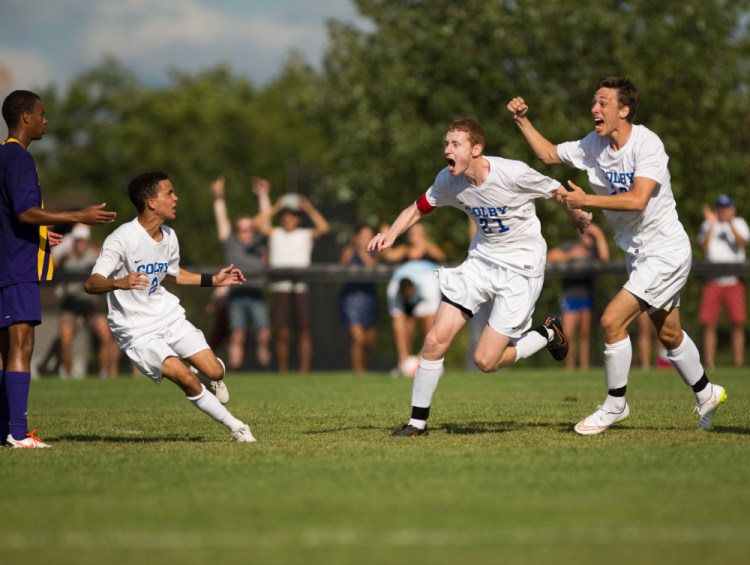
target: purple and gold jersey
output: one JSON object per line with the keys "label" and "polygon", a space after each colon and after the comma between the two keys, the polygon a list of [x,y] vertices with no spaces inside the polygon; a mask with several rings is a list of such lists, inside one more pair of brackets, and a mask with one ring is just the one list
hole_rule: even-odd
{"label": "purple and gold jersey", "polygon": [[52,280],[53,268],[46,227],[20,223],[17,216],[32,207],[43,207],[42,197],[35,165],[31,154],[19,143],[12,138],[0,145],[0,242],[0,288],[15,284]]}

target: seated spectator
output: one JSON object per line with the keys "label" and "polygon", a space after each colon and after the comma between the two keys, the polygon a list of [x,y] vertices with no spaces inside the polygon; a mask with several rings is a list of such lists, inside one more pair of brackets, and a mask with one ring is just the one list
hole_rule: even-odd
{"label": "seated spectator", "polygon": [[413,341],[417,324],[419,324],[425,336],[433,324],[442,296],[436,271],[441,266],[426,259],[406,262],[395,270],[389,282],[387,289],[388,308],[392,319],[393,331],[398,363],[397,368],[401,369],[412,354]]}

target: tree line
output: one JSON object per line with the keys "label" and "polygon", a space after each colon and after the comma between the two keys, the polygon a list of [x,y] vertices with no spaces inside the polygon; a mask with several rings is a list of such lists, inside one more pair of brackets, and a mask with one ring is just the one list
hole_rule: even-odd
{"label": "tree line", "polygon": [[[210,181],[221,173],[227,178],[227,201],[233,214],[256,212],[250,179],[259,175],[272,181],[277,196],[288,190],[300,190],[319,204],[344,207],[352,224],[391,218],[428,187],[443,164],[442,141],[446,124],[457,117],[477,118],[487,129],[487,154],[521,159],[562,182],[570,178],[587,185],[577,173],[559,167],[547,170],[533,156],[505,112],[506,101],[519,94],[528,101],[535,124],[554,142],[581,138],[593,128],[588,108],[596,80],[603,75],[628,75],[639,87],[642,97],[636,120],[657,132],[666,144],[679,213],[689,233],[695,234],[702,218],[702,207],[722,191],[734,195],[743,214],[748,173],[749,0],[592,1],[588,0],[356,0],[357,11],[371,23],[364,29],[335,20],[328,23],[328,41],[322,67],[316,70],[300,53],[291,52],[277,78],[261,88],[223,64],[192,74],[170,69],[168,85],[156,88],[139,83],[134,73],[111,56],[75,79],[63,93],[55,84],[41,91],[50,121],[46,141],[34,148],[46,200],[56,206],[73,206],[83,202],[106,201],[124,220],[135,214],[124,190],[130,178],[147,169],[168,171],[182,200],[174,226],[180,234],[185,265],[221,262],[211,210]],[[458,211],[429,217],[431,225],[455,260],[462,258],[468,238],[465,222]],[[553,206],[539,205],[538,210],[550,245],[572,236],[563,214]]]}

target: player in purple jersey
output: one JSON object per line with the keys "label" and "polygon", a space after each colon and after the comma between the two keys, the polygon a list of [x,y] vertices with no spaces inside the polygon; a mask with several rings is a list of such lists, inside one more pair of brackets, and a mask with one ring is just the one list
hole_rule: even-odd
{"label": "player in purple jersey", "polygon": [[62,241],[62,235],[48,230],[48,226],[66,223],[82,223],[92,225],[114,222],[116,213],[104,210],[106,204],[93,205],[81,210],[71,211],[53,211],[44,208],[34,161],[28,150],[30,143],[43,137],[48,122],[43,104],[39,96],[30,91],[18,90],[8,94],[2,105],[2,115],[8,127],[8,137],[0,147],[0,286],[0,445],[24,448],[50,447],[28,430],[27,411],[30,386],[30,366],[34,343],[34,327],[42,322],[39,280],[50,280],[54,274],[49,249]]}

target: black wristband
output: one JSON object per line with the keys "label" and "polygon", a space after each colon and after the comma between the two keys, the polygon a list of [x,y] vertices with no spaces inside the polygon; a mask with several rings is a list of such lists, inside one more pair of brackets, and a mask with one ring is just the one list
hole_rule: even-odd
{"label": "black wristband", "polygon": [[201,274],[201,279],[200,286],[203,287],[212,287],[213,285],[212,280],[214,275],[210,274]]}

